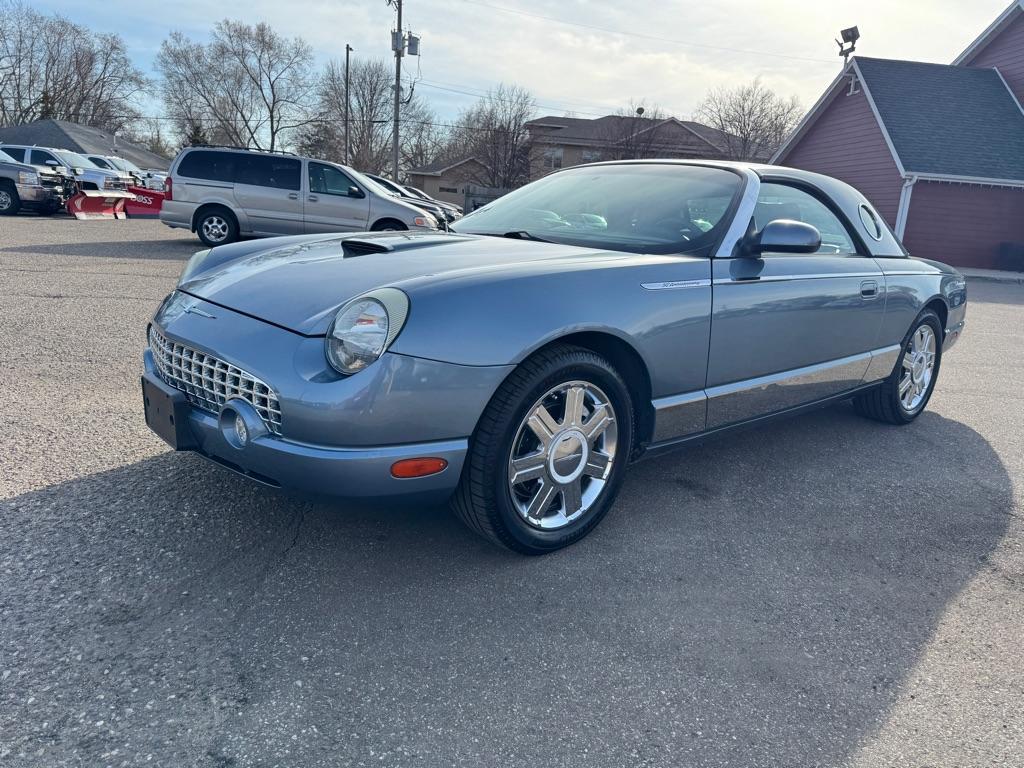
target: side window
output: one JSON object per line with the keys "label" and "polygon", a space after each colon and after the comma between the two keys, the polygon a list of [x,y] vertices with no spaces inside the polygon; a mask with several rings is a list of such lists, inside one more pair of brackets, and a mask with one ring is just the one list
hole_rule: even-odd
{"label": "side window", "polygon": [[349,196],[349,188],[355,186],[353,181],[345,174],[335,167],[315,162],[309,162],[309,177],[310,193],[316,193],[343,196]]}
{"label": "side window", "polygon": [[19,162],[25,162],[25,150],[21,148],[3,146],[2,148],[4,152]]}
{"label": "side window", "polygon": [[179,175],[191,178],[228,182],[234,182],[236,157],[241,153],[200,150],[196,150],[188,153],[182,160],[175,172]]}
{"label": "side window", "polygon": [[300,190],[301,161],[291,158],[249,154],[251,155],[238,155],[235,183],[291,190]]}
{"label": "side window", "polygon": [[105,159],[98,157],[88,157],[94,164],[103,169],[112,170],[112,166]]}
{"label": "side window", "polygon": [[31,156],[30,164],[37,165],[45,165],[49,161],[53,161],[60,165],[62,164],[51,153],[36,149],[31,150]]}
{"label": "side window", "polygon": [[754,226],[758,231],[771,221],[778,219],[788,219],[803,222],[813,226],[820,232],[822,245],[817,254],[855,254],[857,250],[852,237],[846,228],[834,213],[818,199],[803,190],[782,184],[768,182],[761,185],[754,215]]}

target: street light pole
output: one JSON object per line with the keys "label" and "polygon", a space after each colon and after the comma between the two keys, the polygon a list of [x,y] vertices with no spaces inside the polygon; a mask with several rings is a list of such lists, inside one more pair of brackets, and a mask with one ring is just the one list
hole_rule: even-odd
{"label": "street light pole", "polygon": [[345,165],[350,165],[349,117],[350,101],[350,79],[349,75],[350,69],[350,54],[354,49],[348,44],[346,44],[345,75],[345,94],[344,117],[344,161]]}
{"label": "street light pole", "polygon": [[396,62],[395,73],[392,151],[392,178],[397,183],[399,176],[399,132],[401,97],[401,63],[404,50],[404,37],[402,29],[402,22],[403,0],[392,0],[397,10],[397,31],[393,37],[392,46],[394,50]]}

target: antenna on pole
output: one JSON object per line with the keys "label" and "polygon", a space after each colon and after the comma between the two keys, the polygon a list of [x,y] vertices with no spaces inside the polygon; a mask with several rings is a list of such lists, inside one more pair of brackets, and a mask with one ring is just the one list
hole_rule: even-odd
{"label": "antenna on pole", "polygon": [[848,63],[849,57],[855,50],[856,44],[859,39],[860,35],[857,25],[841,30],[841,40],[835,40],[839,48],[839,55],[843,57],[844,61],[844,70]]}

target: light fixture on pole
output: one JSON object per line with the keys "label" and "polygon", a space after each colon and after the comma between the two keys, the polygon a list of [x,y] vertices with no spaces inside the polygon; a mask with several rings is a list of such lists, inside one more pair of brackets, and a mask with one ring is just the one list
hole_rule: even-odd
{"label": "light fixture on pole", "polygon": [[848,61],[850,56],[855,50],[856,44],[859,39],[860,35],[858,27],[855,26],[841,30],[841,40],[835,40],[839,48],[839,55],[843,57],[844,61],[844,69]]}
{"label": "light fixture on pole", "polygon": [[348,44],[346,44],[345,73],[345,83],[344,128],[344,163],[349,166],[350,160],[349,120],[350,102],[350,54],[354,49]]}

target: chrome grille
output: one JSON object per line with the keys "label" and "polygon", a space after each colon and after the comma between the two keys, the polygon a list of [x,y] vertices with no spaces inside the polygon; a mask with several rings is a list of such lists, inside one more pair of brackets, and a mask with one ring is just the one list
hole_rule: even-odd
{"label": "chrome grille", "polygon": [[239,398],[251,404],[263,419],[269,430],[275,434],[281,434],[281,413],[277,393],[267,384],[243,370],[224,361],[168,339],[152,325],[149,334],[150,345],[157,373],[167,384],[185,393],[190,403],[201,409],[215,413],[230,399]]}

